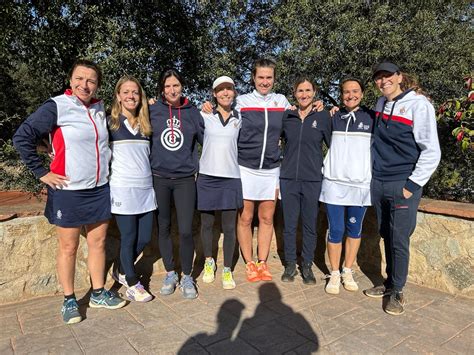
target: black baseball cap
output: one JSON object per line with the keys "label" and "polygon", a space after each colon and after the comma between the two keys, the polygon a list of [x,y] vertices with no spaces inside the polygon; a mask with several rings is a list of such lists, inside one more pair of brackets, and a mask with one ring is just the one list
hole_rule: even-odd
{"label": "black baseball cap", "polygon": [[376,74],[379,72],[383,71],[391,73],[395,73],[400,71],[399,67],[395,64],[390,62],[383,62],[381,63],[380,63],[374,67],[373,72],[372,78],[375,78]]}

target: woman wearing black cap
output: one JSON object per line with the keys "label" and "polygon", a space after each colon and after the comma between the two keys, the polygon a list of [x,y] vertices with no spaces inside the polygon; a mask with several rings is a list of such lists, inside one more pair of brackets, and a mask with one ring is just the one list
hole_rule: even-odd
{"label": "woman wearing black cap", "polygon": [[401,315],[404,311],[405,299],[403,295],[403,288],[407,279],[409,260],[409,245],[410,237],[416,226],[416,215],[422,192],[422,188],[435,170],[440,160],[440,152],[434,108],[425,95],[418,95],[412,88],[403,88],[403,77],[397,65],[389,62],[383,62],[374,67],[373,78],[377,87],[383,95],[378,101],[376,107],[376,121],[372,148],[373,162],[371,192],[372,203],[376,208],[379,230],[384,240],[385,250],[387,279],[384,284],[364,291],[368,297],[382,297],[386,294],[390,294],[390,299],[385,308],[386,312],[393,315]]}

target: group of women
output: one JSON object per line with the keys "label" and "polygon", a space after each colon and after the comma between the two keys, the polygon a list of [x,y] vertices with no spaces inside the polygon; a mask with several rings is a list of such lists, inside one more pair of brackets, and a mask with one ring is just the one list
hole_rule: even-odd
{"label": "group of women", "polygon": [[[375,112],[360,106],[365,85],[357,78],[345,78],[340,84],[343,107],[331,118],[320,102],[314,103],[317,87],[309,77],[301,76],[294,84],[295,108],[283,96],[272,91],[276,76],[276,63],[267,59],[256,60],[252,73],[253,93],[237,96],[233,79],[227,76],[217,77],[212,86],[214,103],[206,102],[200,113],[183,94],[184,81],[178,71],[170,68],[161,74],[158,100],[149,106],[141,84],[133,77],[123,76],[115,87],[111,116],[106,117],[102,101],[94,99],[102,77],[100,68],[92,62],[82,59],[75,63],[69,75],[71,90],[47,101],[20,126],[14,137],[14,143],[25,163],[48,188],[48,198],[45,215],[56,226],[59,242],[57,261],[58,274],[65,296],[61,312],[65,323],[76,323],[82,319],[74,293],[75,260],[82,226],[87,230],[88,262],[92,283],[90,307],[121,308],[126,301],[104,288],[105,260],[105,238],[109,219],[114,215],[121,234],[120,266],[112,276],[127,288],[126,294],[129,299],[145,303],[153,298],[143,286],[135,270],[135,262],[151,238],[154,210],[158,210],[159,246],[166,273],[159,293],[170,296],[179,285],[184,298],[192,299],[199,296],[191,273],[195,251],[192,233],[192,223],[196,202],[201,215],[201,235],[205,257],[203,283],[215,281],[216,263],[212,256],[213,228],[216,212],[221,214],[224,253],[222,283],[224,289],[235,288],[231,267],[237,237],[246,266],[247,281],[273,280],[267,263],[273,231],[273,217],[277,196],[281,192],[284,226],[285,269],[281,278],[286,282],[293,281],[297,273],[296,231],[300,214],[303,227],[301,274],[304,282],[309,284],[317,282],[311,269],[316,245],[316,224],[319,201],[325,202],[329,222],[328,251],[332,271],[325,291],[337,294],[342,283],[348,291],[359,289],[352,275],[352,266],[356,259],[366,207],[372,204],[376,207],[380,232],[384,236],[388,278],[385,284],[365,291],[366,296],[377,297],[390,293],[390,301],[385,310],[391,314],[403,314],[404,299],[402,290],[407,276],[409,238],[416,224],[416,211],[423,186],[437,166],[439,153],[433,107],[427,99],[413,90],[394,63],[381,63],[374,70],[374,80],[382,95]],[[173,257],[173,244],[170,233],[172,198],[175,206],[179,232],[179,249],[182,277],[178,273]],[[36,143],[49,134],[54,156],[48,171],[36,151]],[[257,256],[255,261],[252,248],[252,223],[255,211],[258,215]],[[342,272],[339,268],[344,235],[346,252]],[[322,142],[330,147],[323,164]],[[199,161],[198,144],[202,144],[202,153]],[[283,158],[280,165],[281,141],[283,146]]]}

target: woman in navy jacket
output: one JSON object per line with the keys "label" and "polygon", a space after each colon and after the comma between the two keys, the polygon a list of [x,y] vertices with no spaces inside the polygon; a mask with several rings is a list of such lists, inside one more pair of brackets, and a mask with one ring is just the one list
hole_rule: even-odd
{"label": "woman in navy jacket", "polygon": [[197,297],[197,293],[191,273],[194,255],[194,245],[192,233],[192,224],[196,200],[196,192],[195,175],[198,169],[198,155],[197,144],[203,142],[204,123],[199,111],[182,94],[184,82],[180,74],[174,69],[168,69],[161,74],[160,83],[161,98],[150,106],[150,121],[153,129],[150,157],[153,181],[158,207],[159,245],[164,265],[167,272],[160,293],[165,296],[173,293],[178,283],[178,279],[173,258],[173,244],[170,234],[171,212],[171,197],[175,202],[180,239],[180,257],[183,274],[180,285],[184,298],[192,299]]}
{"label": "woman in navy jacket", "polygon": [[281,279],[285,282],[293,281],[296,274],[296,235],[298,220],[301,213],[303,228],[303,243],[301,271],[304,283],[313,285],[316,281],[312,271],[312,265],[316,243],[316,223],[318,212],[319,197],[321,189],[323,159],[322,146],[323,140],[329,147],[331,135],[331,123],[329,113],[325,111],[313,112],[313,103],[316,92],[316,85],[309,79],[303,76],[294,83],[294,95],[298,103],[298,109],[286,111],[283,118],[282,135],[284,142],[283,160],[281,165],[280,180],[281,199],[283,211],[284,225],[284,247],[286,267]]}

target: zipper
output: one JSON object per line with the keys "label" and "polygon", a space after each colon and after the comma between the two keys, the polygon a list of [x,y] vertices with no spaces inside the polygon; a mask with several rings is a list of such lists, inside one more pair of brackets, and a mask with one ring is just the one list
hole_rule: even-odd
{"label": "zipper", "polygon": [[265,126],[264,131],[263,144],[259,169],[262,169],[263,165],[266,147],[267,141],[268,123],[268,112],[267,107],[264,108],[265,116]]}
{"label": "zipper", "polygon": [[98,132],[97,127],[92,117],[88,108],[86,108],[87,113],[90,120],[93,126],[95,133],[95,146],[97,163],[96,176],[96,186],[99,180],[100,166],[99,150],[98,143]]}
{"label": "zipper", "polygon": [[298,149],[296,167],[296,181],[298,181],[299,164],[300,160],[301,141],[302,137],[303,128],[304,124],[304,120],[301,120],[300,118],[301,123],[300,125],[300,129],[298,143]]}

